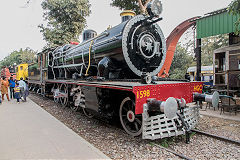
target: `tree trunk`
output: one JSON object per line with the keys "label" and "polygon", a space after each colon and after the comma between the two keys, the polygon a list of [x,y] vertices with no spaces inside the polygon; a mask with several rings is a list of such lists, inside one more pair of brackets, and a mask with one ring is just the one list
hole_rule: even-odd
{"label": "tree trunk", "polygon": [[143,14],[147,14],[146,13],[147,4],[153,0],[147,0],[145,4],[146,5],[143,5],[142,0],[138,0],[139,6],[141,10],[142,15]]}

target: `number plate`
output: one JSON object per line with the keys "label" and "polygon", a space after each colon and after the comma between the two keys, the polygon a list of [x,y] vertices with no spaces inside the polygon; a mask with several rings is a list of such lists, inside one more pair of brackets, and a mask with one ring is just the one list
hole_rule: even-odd
{"label": "number plate", "polygon": [[137,99],[147,98],[151,96],[151,91],[149,90],[144,90],[142,91],[137,91]]}

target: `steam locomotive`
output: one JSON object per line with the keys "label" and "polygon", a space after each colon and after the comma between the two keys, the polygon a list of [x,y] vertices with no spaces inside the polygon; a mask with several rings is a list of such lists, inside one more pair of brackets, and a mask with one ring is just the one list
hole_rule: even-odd
{"label": "steam locomotive", "polygon": [[119,118],[123,128],[129,134],[135,136],[142,134],[143,139],[155,139],[181,135],[189,132],[197,123],[199,115],[197,106],[187,108],[187,104],[196,101],[207,101],[212,102],[215,107],[218,102],[218,97],[217,93],[210,96],[201,94],[202,86],[202,82],[190,82],[186,80],[177,80],[163,79],[156,77],[165,62],[166,54],[166,42],[160,26],[156,23],[163,19],[159,17],[162,11],[162,3],[158,0],[154,0],[147,5],[148,15],[136,15],[131,11],[126,11],[122,13],[122,23],[114,27],[110,28],[98,35],[92,30],[88,30],[83,33],[83,42],[79,44],[68,44],[54,48],[47,49],[38,54],[38,64],[29,66],[29,79],[30,89],[39,93],[45,96],[53,96],[54,100],[59,103],[64,107],[69,106],[73,111],[83,110],[84,114],[89,117],[99,115],[109,120]]}

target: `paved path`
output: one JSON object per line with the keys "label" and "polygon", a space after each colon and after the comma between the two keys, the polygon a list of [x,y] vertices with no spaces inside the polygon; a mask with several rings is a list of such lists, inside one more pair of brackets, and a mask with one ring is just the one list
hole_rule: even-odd
{"label": "paved path", "polygon": [[24,103],[17,104],[15,100],[9,101],[11,102],[4,101],[2,105],[0,105],[0,159],[109,159],[109,158],[78,135],[33,102],[28,99],[28,102]]}
{"label": "paved path", "polygon": [[203,110],[200,110],[200,114],[213,117],[221,118],[229,120],[240,121],[240,115],[239,111],[236,116],[235,113],[233,113],[225,112],[220,115],[220,110],[216,109],[215,111],[211,108],[212,109],[207,108],[206,110],[204,105]]}

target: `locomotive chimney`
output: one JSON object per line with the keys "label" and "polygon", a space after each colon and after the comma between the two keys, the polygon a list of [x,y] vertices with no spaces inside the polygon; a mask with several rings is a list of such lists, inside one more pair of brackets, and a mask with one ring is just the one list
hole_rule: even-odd
{"label": "locomotive chimney", "polygon": [[87,31],[86,29],[83,33],[83,41],[86,41],[93,38],[97,36],[97,32],[93,30],[89,29]]}
{"label": "locomotive chimney", "polygon": [[130,19],[136,15],[137,14],[133,11],[129,10],[124,10],[124,11],[120,13],[120,15],[122,19],[122,23]]}

